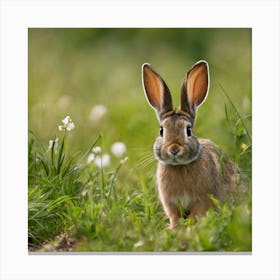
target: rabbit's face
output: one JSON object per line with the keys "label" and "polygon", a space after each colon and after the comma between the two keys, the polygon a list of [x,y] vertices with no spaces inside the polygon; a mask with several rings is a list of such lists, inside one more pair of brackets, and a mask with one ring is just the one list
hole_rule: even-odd
{"label": "rabbit's face", "polygon": [[185,75],[181,89],[181,94],[180,105],[177,112],[173,109],[172,99],[169,88],[164,81],[161,76],[146,63],[142,67],[142,79],[144,91],[148,102],[155,111],[161,126],[160,135],[156,140],[154,146],[154,153],[158,161],[166,165],[186,165],[198,159],[200,152],[200,145],[192,131],[192,126],[194,122],[197,109],[205,100],[208,92],[209,80],[208,65],[206,61],[201,60],[196,63]]}
{"label": "rabbit's face", "polygon": [[154,144],[154,153],[157,160],[164,164],[169,165],[186,165],[194,161],[199,157],[200,151],[200,145],[197,139],[194,135],[192,131],[192,123],[184,116],[177,114],[175,114],[169,117],[168,117],[161,122],[160,135],[156,140]]}

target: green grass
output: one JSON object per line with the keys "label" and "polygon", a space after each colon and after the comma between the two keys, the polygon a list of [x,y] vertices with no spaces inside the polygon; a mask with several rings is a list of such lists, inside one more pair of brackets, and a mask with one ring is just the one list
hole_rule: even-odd
{"label": "green grass", "polygon": [[[29,179],[28,230],[30,250],[47,250],[96,251],[114,252],[149,251],[240,251],[251,251],[251,212],[250,171],[243,174],[247,181],[248,189],[242,200],[222,202],[215,201],[217,210],[210,209],[205,217],[194,223],[189,219],[181,219],[178,228],[173,231],[166,228],[167,220],[160,205],[154,185],[153,175],[148,172],[144,175],[138,175],[137,181],[131,181],[131,187],[127,188],[118,177],[122,178],[121,171],[127,165],[125,160],[119,161],[114,170],[98,166],[93,162],[87,163],[86,158],[93,148],[101,142],[101,136],[97,137],[87,153],[83,155],[68,156],[67,137],[67,132],[61,133],[60,137],[56,146],[54,141],[49,147],[44,147],[43,143],[30,131],[29,140]],[[250,170],[250,150],[247,144],[245,153],[241,148],[238,158],[245,161]],[[58,244],[57,237],[65,232],[74,245],[68,247],[62,244]],[[236,121],[236,142],[239,146],[240,131],[240,121]],[[246,135],[246,130],[243,126],[243,136],[249,139]]]}
{"label": "green grass", "polygon": [[[30,250],[55,251],[59,250],[119,252],[117,251],[252,251],[251,233],[251,175],[252,167],[251,152],[251,29],[29,29],[29,99],[28,196],[28,238]],[[207,215],[195,224],[188,220],[180,219],[178,228],[173,232],[165,227],[168,221],[164,214],[158,198],[155,183],[156,162],[153,157],[152,146],[158,131],[158,125],[154,112],[146,103],[141,84],[141,64],[149,61],[166,81],[174,97],[174,103],[178,104],[178,93],[184,73],[200,58],[209,61],[211,82],[208,99],[199,109],[194,131],[198,137],[209,138],[222,147],[238,164],[248,191],[240,201],[217,202],[217,209],[208,211]],[[110,154],[110,164],[101,168],[94,162],[87,163],[88,156],[96,146],[101,146],[103,154]],[[67,114],[72,117],[76,127],[73,131],[58,131],[58,125]],[[111,144],[118,141],[124,142],[128,151],[120,158],[113,155],[110,149]],[[98,121],[89,117],[92,107],[98,104],[104,105],[107,111]],[[59,143],[49,145],[49,141],[57,138]]]}

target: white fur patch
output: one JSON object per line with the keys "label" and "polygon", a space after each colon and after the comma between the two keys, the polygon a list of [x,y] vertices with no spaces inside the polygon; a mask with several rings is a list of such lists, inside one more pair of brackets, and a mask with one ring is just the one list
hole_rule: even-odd
{"label": "white fur patch", "polygon": [[173,197],[171,200],[173,204],[174,202],[174,204],[179,206],[179,205],[184,209],[188,209],[189,205],[190,205],[191,201],[192,200],[190,196],[186,194],[183,195],[179,197]]}

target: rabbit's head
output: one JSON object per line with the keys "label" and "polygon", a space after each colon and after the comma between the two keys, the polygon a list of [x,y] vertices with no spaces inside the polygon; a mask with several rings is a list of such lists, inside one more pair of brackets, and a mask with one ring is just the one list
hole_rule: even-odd
{"label": "rabbit's head", "polygon": [[173,109],[171,94],[166,84],[159,74],[154,71],[149,64],[145,63],[142,68],[142,75],[144,91],[149,104],[155,109],[160,125],[160,136],[155,140],[154,149],[155,157],[162,163],[168,165],[186,165],[196,160],[200,154],[200,146],[199,142],[193,133],[193,128],[196,112],[198,108],[206,98],[209,86],[209,76],[208,65],[206,61],[199,61],[186,73],[181,90],[181,102],[178,110]]}

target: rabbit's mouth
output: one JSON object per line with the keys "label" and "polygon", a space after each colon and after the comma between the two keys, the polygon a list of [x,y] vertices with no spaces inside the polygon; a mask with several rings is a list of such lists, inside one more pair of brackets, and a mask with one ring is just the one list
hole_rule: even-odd
{"label": "rabbit's mouth", "polygon": [[182,157],[175,155],[169,156],[166,158],[164,158],[160,156],[157,154],[155,154],[156,159],[161,163],[165,165],[170,165],[174,166],[187,165],[197,160],[200,154],[199,152],[194,155],[194,156],[190,158],[191,157]]}
{"label": "rabbit's mouth", "polygon": [[173,141],[165,144],[160,136],[154,144],[154,155],[157,160],[161,163],[165,165],[170,165],[174,166],[183,165],[187,165],[195,161],[200,157],[201,147],[198,140],[196,138],[192,138],[190,142],[189,138],[186,143],[182,143],[178,141]]}
{"label": "rabbit's mouth", "polygon": [[186,159],[184,160],[175,158],[166,160],[162,161],[164,160],[159,160],[160,162],[165,164],[166,165],[178,166],[183,165],[187,165],[193,162],[198,158],[197,157],[190,159]]}

